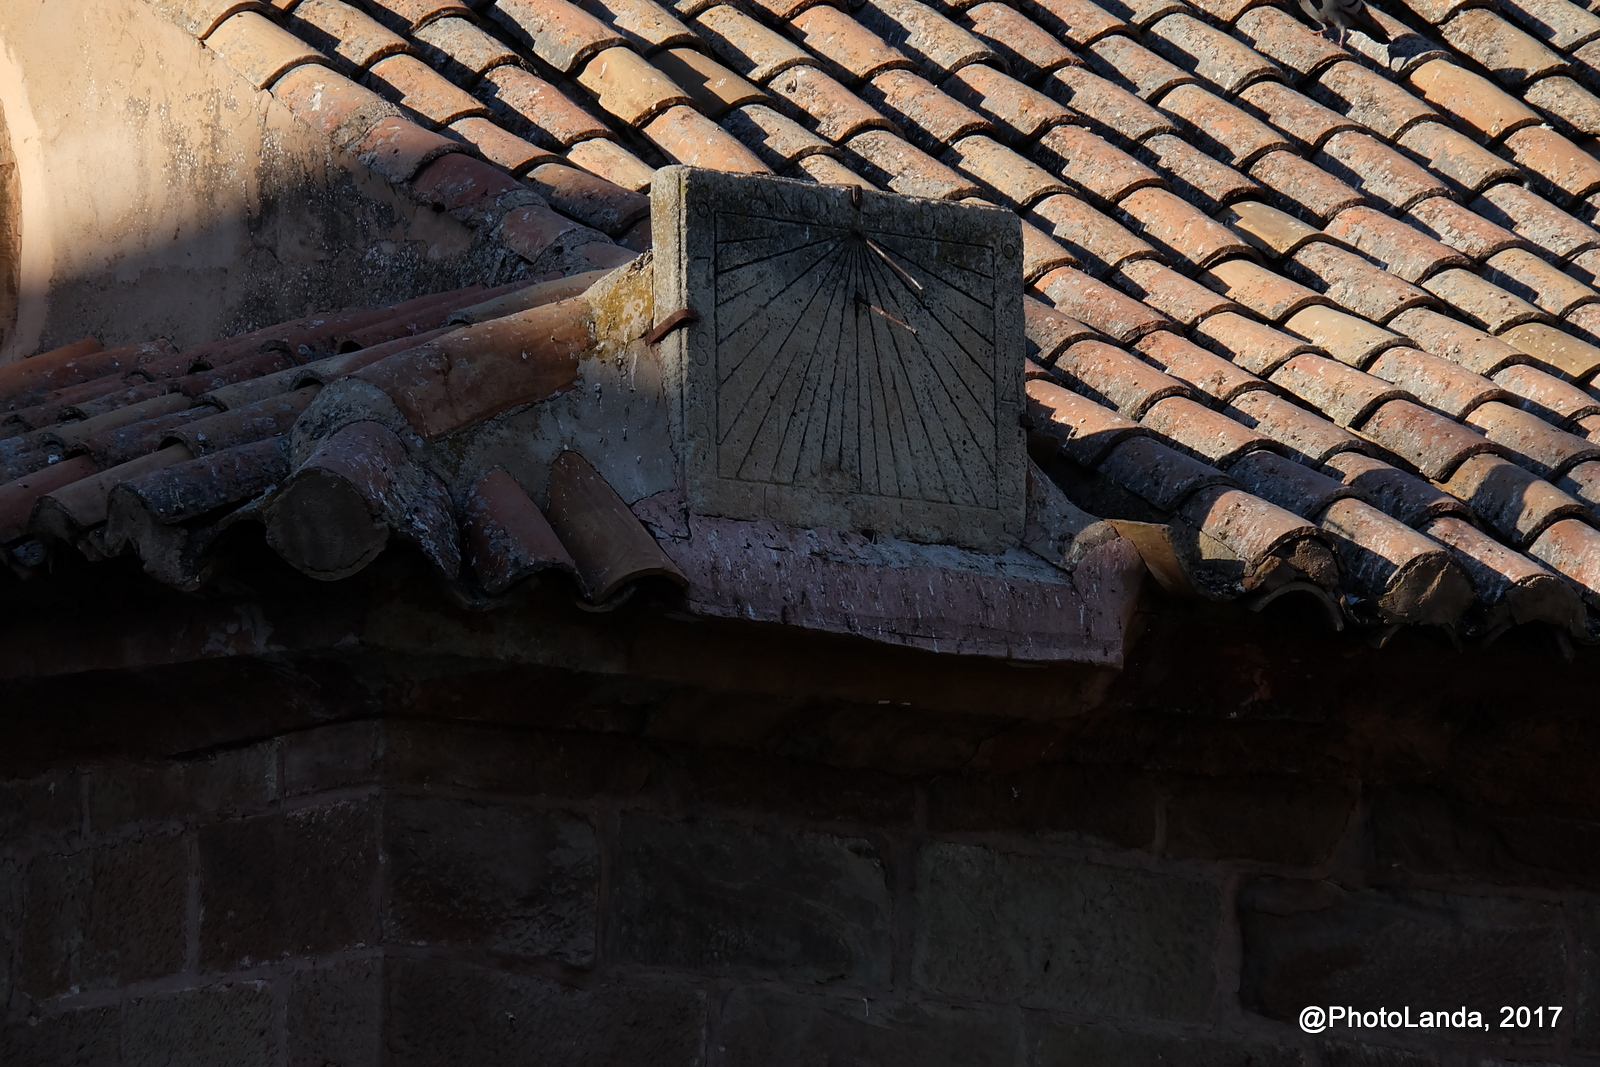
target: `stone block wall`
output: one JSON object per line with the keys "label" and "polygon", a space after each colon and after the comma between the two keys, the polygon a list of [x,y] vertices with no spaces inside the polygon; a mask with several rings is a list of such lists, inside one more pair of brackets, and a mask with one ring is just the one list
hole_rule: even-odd
{"label": "stone block wall", "polygon": [[[1178,756],[1039,762],[1009,770],[998,756],[962,769],[878,769],[871,761],[689,743],[631,729],[601,731],[384,717],[318,726],[171,760],[86,759],[0,787],[0,1064],[193,1067],[844,1065],[1459,1067],[1600,1062],[1600,897],[1582,820],[1472,814],[1437,790],[1365,781],[1276,752],[1233,753],[1241,774],[1216,774]],[[1483,1011],[1490,1031],[1365,1030],[1306,1035],[1295,1022],[1305,1004]],[[1564,1007],[1554,1030],[1499,1030],[1500,1004]]]}

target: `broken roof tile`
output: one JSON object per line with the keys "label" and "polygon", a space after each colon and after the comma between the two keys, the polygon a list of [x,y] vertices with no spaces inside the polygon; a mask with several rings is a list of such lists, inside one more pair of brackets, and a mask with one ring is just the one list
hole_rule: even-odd
{"label": "broken roof tile", "polygon": [[989,0],[967,8],[959,21],[1002,56],[1011,70],[1023,79],[1036,83],[1049,73],[1063,66],[1077,65],[1081,62],[1069,48],[1020,12],[1004,3]]}
{"label": "broken roof tile", "polygon": [[256,89],[269,89],[287,72],[300,65],[329,63],[326,57],[300,39],[254,10],[244,10],[227,17],[205,40],[206,45],[220,55]]}
{"label": "broken roof tile", "polygon": [[1434,540],[1400,523],[1360,500],[1346,499],[1333,503],[1321,519],[1320,528],[1332,539],[1357,586],[1365,591],[1386,618],[1408,623],[1447,626],[1457,622],[1473,602],[1475,594],[1471,579],[1452,553]]}

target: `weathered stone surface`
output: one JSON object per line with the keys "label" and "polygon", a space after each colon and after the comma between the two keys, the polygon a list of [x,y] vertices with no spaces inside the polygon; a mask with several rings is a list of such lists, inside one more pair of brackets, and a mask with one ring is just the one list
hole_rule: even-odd
{"label": "weathered stone surface", "polygon": [[[1463,1007],[1486,1012],[1502,1004],[1562,1004],[1568,955],[1558,906],[1543,903],[1437,893],[1348,892],[1325,882],[1261,878],[1242,889],[1238,906],[1243,950],[1240,999],[1246,1009],[1289,1022],[1308,1004],[1365,1006],[1412,1005],[1419,1010]],[[1491,1031],[1487,1036],[1498,1041],[1513,1031]]]}
{"label": "weathered stone surface", "polygon": [[915,812],[915,792],[911,783],[902,777],[869,770],[846,770],[819,763],[782,759],[742,750],[686,747],[665,756],[655,778],[681,806],[770,811],[805,819],[862,822],[880,825],[910,824]]}
{"label": "weathered stone surface", "polygon": [[[1436,1067],[1438,1060],[1430,1054],[1410,1052],[1405,1050],[1359,1043],[1324,1042],[1319,1049],[1323,1067]],[[1479,1067],[1488,1067],[1486,1061]]]}
{"label": "weathered stone surface", "polygon": [[387,999],[389,1030],[386,1046],[389,1067],[437,1067],[441,1064],[470,1064],[474,1067],[521,1067],[533,1061],[544,1067],[696,1067],[703,1062],[702,1036],[707,1010],[702,992],[663,985],[600,985],[580,991],[546,979],[510,974],[464,964],[435,961],[393,960],[388,966]]}
{"label": "weathered stone surface", "polygon": [[1576,995],[1572,1031],[1574,1045],[1585,1050],[1600,1050],[1600,904],[1585,902],[1570,907],[1570,922],[1573,929],[1577,967]]}
{"label": "weathered stone surface", "polygon": [[567,815],[520,808],[491,807],[451,800],[396,796],[386,805],[385,830],[389,892],[385,924],[387,937],[408,943],[470,945],[493,952],[530,957],[551,957],[580,966],[593,960],[600,859],[593,828],[584,820]]}
{"label": "weathered stone surface", "polygon": [[174,973],[183,965],[185,944],[184,924],[188,862],[186,844],[180,836],[161,834],[70,854],[38,856],[26,871],[27,908],[21,934],[22,960],[20,983],[22,990],[35,998],[112,987]]}
{"label": "weathered stone surface", "polygon": [[1342,783],[1328,783],[1295,778],[1185,778],[1175,785],[1167,807],[1167,854],[1187,858],[1241,858],[1304,866],[1312,865],[1328,858],[1348,828],[1356,801],[1354,790]]}
{"label": "weathered stone surface", "polygon": [[78,828],[80,817],[76,777],[60,770],[35,777],[0,782],[0,849],[14,848],[25,838],[69,833]]}
{"label": "weathered stone surface", "polygon": [[615,958],[648,965],[810,982],[843,980],[867,987],[885,984],[889,977],[891,903],[882,860],[868,841],[784,829],[764,830],[732,823],[667,821],[629,816],[623,822],[612,892],[611,935]]}
{"label": "weathered stone surface", "polygon": [[20,922],[20,902],[19,883],[22,872],[16,864],[0,861],[0,1005],[9,1005],[11,996],[17,929]]}
{"label": "weathered stone surface", "polygon": [[1175,1064],[1184,1067],[1301,1067],[1306,1061],[1303,1051],[1286,1046],[1247,1040],[1204,1037],[1185,1037],[1129,1031],[1106,1025],[1080,1025],[1050,1024],[1032,1042],[1034,1062],[1042,1067],[1164,1067]]}
{"label": "weathered stone surface", "polygon": [[272,1067],[277,1063],[271,990],[262,983],[241,983],[137,1000],[127,1007],[124,1064],[128,1067]]}
{"label": "weathered stone surface", "polygon": [[1115,768],[1056,764],[1014,774],[950,774],[937,776],[928,784],[928,822],[933,831],[1001,831],[1078,836],[1128,848],[1146,847],[1153,841],[1161,800],[1150,779]]}
{"label": "weathered stone surface", "polygon": [[919,914],[913,952],[913,975],[918,985],[938,994],[1015,1000],[1026,1006],[1195,1020],[1209,1007],[1216,979],[1212,959],[1221,919],[1219,888],[1201,880],[1141,870],[1115,868],[1073,860],[1003,853],[971,846],[935,843],[920,856],[917,893]]}
{"label": "weathered stone surface", "polygon": [[910,540],[1002,551],[1019,543],[1024,514],[1021,364],[1013,356],[1023,350],[1020,224],[1012,212],[746,175],[667,167],[652,185],[657,322],[686,307],[700,319],[668,335],[661,345],[692,512],[737,519],[765,519],[800,527],[870,528]]}
{"label": "weathered stone surface", "polygon": [[377,777],[381,727],[375,720],[330,725],[292,734],[283,739],[283,793],[289,796],[367,783]]}
{"label": "weathered stone surface", "polygon": [[376,942],[379,934],[376,881],[378,869],[377,804],[365,799],[216,824],[200,831],[201,905],[200,955],[203,968],[224,970],[299,954],[312,954]]}
{"label": "weathered stone surface", "polygon": [[286,1024],[288,1067],[378,1067],[381,1061],[383,984],[382,959],[372,958],[294,973],[289,995]]}
{"label": "weathered stone surface", "polygon": [[80,1010],[28,1020],[19,1020],[0,1025],[0,1063],[41,1067],[97,1067],[118,1063],[118,1047],[119,1009],[113,1007]]}
{"label": "weathered stone surface", "polygon": [[722,1063],[771,1067],[810,1067],[815,1064],[915,1064],[919,1067],[1016,1063],[1021,1041],[1015,1012],[1005,1009],[988,1010],[854,998],[827,998],[760,989],[735,990],[725,1005],[715,1039]]}
{"label": "weathered stone surface", "polygon": [[396,723],[388,727],[384,769],[393,781],[424,785],[453,786],[527,795],[548,795],[583,798],[600,794],[627,795],[642,788],[655,764],[655,756],[624,738],[571,732],[513,732],[464,724]]}
{"label": "weathered stone surface", "polygon": [[277,744],[271,742],[225,751],[204,758],[155,764],[118,763],[94,768],[88,775],[88,805],[91,830],[101,831],[128,823],[179,818],[194,813],[221,813],[262,808],[277,797]]}

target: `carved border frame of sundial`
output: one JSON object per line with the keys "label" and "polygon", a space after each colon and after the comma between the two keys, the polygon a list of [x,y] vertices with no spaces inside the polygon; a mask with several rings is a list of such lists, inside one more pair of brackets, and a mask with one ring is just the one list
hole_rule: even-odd
{"label": "carved border frame of sundial", "polygon": [[685,467],[687,502],[694,513],[810,527],[867,528],[904,539],[1000,551],[1018,544],[1024,517],[1025,441],[1020,422],[1024,352],[1019,220],[1009,211],[763,177],[675,167],[659,171],[652,190],[657,319],[688,307],[699,319],[667,336],[660,348],[675,402],[674,429]]}

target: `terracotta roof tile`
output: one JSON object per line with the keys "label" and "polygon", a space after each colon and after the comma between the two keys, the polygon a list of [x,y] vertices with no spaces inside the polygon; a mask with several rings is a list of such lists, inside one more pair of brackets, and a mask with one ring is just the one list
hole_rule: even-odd
{"label": "terracotta roof tile", "polygon": [[411,426],[426,439],[435,437],[478,423],[508,408],[542,399],[567,388],[575,381],[578,351],[591,340],[590,306],[579,297],[474,326],[466,327],[361,369],[355,376],[387,392]]}
{"label": "terracotta roof tile", "polygon": [[1171,332],[1161,331],[1140,339],[1135,346],[1139,353],[1171,376],[1186,383],[1218,404],[1226,404],[1242,393],[1256,389],[1270,388],[1266,382],[1233,363]]}
{"label": "terracotta roof tile", "polygon": [[1335,501],[1355,496],[1358,492],[1354,488],[1311,468],[1283,457],[1275,452],[1263,450],[1249,454],[1228,467],[1229,474],[1237,480],[1241,487],[1296,514],[1315,517]]}
{"label": "terracotta roof tile", "polygon": [[1187,133],[1198,145],[1237,167],[1246,169],[1269,152],[1290,148],[1290,142],[1274,129],[1200,86],[1184,84],[1162,98],[1160,107],[1184,120]]}
{"label": "terracotta roof tile", "polygon": [[1178,132],[1177,124],[1164,114],[1121,87],[1083,68],[1067,67],[1054,72],[1042,87],[1045,91],[1111,131],[1135,142],[1157,134]]}
{"label": "terracotta roof tile", "polygon": [[1017,142],[1036,138],[1052,127],[1081,121],[1075,113],[1044,94],[987,65],[969,65],[942,82],[942,89],[952,97],[1002,126],[997,136]]}
{"label": "terracotta roof tile", "polygon": [[647,56],[660,49],[683,47],[701,47],[700,40],[689,27],[664,8],[651,0],[588,0],[588,6],[613,27],[624,34],[634,46]]}
{"label": "terracotta roof tile", "polygon": [[612,47],[602,51],[586,63],[577,77],[578,83],[595,95],[604,110],[627,125],[642,126],[669,108],[693,102],[687,93],[630,48]]}
{"label": "terracotta roof tile", "polygon": [[[754,0],[754,6],[779,21],[787,21],[814,6],[828,0]],[[680,13],[693,14],[709,5],[717,2],[717,0],[673,0],[674,6]]]}
{"label": "terracotta roof tile", "polygon": [[795,169],[821,184],[850,185],[866,188],[878,188],[874,184],[861,177],[838,160],[830,156],[818,154],[803,156],[795,163]]}
{"label": "terracotta roof tile", "polygon": [[302,121],[328,136],[335,145],[344,149],[365,134],[380,120],[397,114],[397,108],[369,89],[324,66],[304,65],[288,72],[273,87],[274,96]]}
{"label": "terracotta roof tile", "polygon": [[1293,152],[1282,151],[1267,154],[1248,171],[1252,177],[1278,194],[1286,205],[1303,210],[1318,221],[1326,221],[1346,208],[1366,202],[1365,197],[1349,185]]}
{"label": "terracotta roof tile", "polygon": [[1422,403],[1456,419],[1463,418],[1480,405],[1492,400],[1512,400],[1509,392],[1489,379],[1473,373],[1448,360],[1408,347],[1392,347],[1381,353],[1368,369],[1369,373],[1409,391]]}
{"label": "terracotta roof tile", "polygon": [[46,494],[36,504],[30,528],[37,535],[70,544],[77,543],[85,531],[104,522],[106,518],[108,497],[112,488],[119,482],[194,458],[183,445],[171,445],[164,449],[132,459]]}
{"label": "terracotta roof tile", "polygon": [[1421,200],[1450,193],[1445,183],[1392,148],[1366,133],[1340,132],[1331,137],[1317,155],[1316,162],[1338,177],[1353,184],[1364,193],[1402,212]]}
{"label": "terracotta roof tile", "polygon": [[386,13],[393,27],[398,30],[414,31],[436,20],[449,17],[473,17],[473,11],[467,5],[456,0],[363,0],[382,19]]}
{"label": "terracotta roof tile", "polygon": [[1314,77],[1323,69],[1349,57],[1349,53],[1330,40],[1308,29],[1298,18],[1275,6],[1265,5],[1251,8],[1237,19],[1236,28],[1244,39],[1267,56],[1303,77]]}
{"label": "terracotta roof tile", "polygon": [[1548,44],[1562,51],[1567,51],[1600,37],[1600,18],[1568,0],[1519,0],[1506,6],[1506,13]]}
{"label": "terracotta roof tile", "polygon": [[1174,324],[1166,316],[1078,270],[1071,268],[1062,268],[1046,275],[1035,283],[1034,288],[1046,295],[1061,311],[1122,343],[1131,343],[1156,330],[1172,328]]}
{"label": "terracotta roof tile", "polygon": [[1515,87],[1535,78],[1564,70],[1566,66],[1561,57],[1493,12],[1485,9],[1474,9],[1461,12],[1440,26],[1440,32],[1451,45],[1480,63],[1505,85]]}
{"label": "terracotta roof tile", "polygon": [[1553,523],[1527,547],[1528,554],[1546,563],[1572,581],[1580,594],[1592,607],[1600,602],[1600,552],[1600,532],[1583,522],[1573,518]]}
{"label": "terracotta roof tile", "polygon": [[1320,527],[1332,538],[1357,585],[1373,597],[1382,616],[1396,621],[1444,626],[1456,623],[1472,604],[1475,596],[1473,584],[1453,552],[1358,500],[1340,500],[1328,508]]}
{"label": "terracotta roof tile", "polygon": [[882,186],[905,195],[944,199],[959,199],[980,195],[980,188],[970,180],[923,152],[893,133],[881,130],[868,130],[853,137],[844,143],[864,176]]}
{"label": "terracotta roof tile", "polygon": [[1172,189],[1186,200],[1209,213],[1215,213],[1241,199],[1263,199],[1270,195],[1267,190],[1242,173],[1218,161],[1177,135],[1161,134],[1150,138],[1137,148],[1136,156],[1151,165],[1165,176]]}
{"label": "terracotta roof tile", "polygon": [[1116,444],[1099,463],[1099,473],[1165,511],[1174,510],[1195,493],[1208,488],[1232,486],[1232,479],[1213,467],[1150,437],[1129,437]]}
{"label": "terracotta roof tile", "polygon": [[769,81],[767,87],[790,104],[796,112],[809,118],[811,126],[823,137],[836,142],[842,142],[866,130],[884,130],[899,135],[893,123],[863,102],[836,80],[814,67],[796,66],[784,70]]}
{"label": "terracotta roof tile", "polygon": [[895,120],[915,145],[927,152],[942,153],[945,146],[971,134],[996,132],[993,123],[987,118],[942,92],[918,75],[904,70],[890,70],[878,75],[862,88],[862,97]]}
{"label": "terracotta roof tile", "polygon": [[667,48],[655,54],[651,62],[691,97],[696,107],[707,117],[714,120],[720,119],[733,108],[748,104],[765,102],[767,98],[759,88],[696,49],[684,47]]}
{"label": "terracotta roof tile", "polygon": [[1600,447],[1585,439],[1556,428],[1534,414],[1499,400],[1482,404],[1467,416],[1466,421],[1491,440],[1506,447],[1514,461],[1541,477],[1555,481],[1578,463],[1600,459]]}
{"label": "terracotta roof tile", "polygon": [[[1293,569],[1329,589],[1337,583],[1337,563],[1316,528],[1299,517],[1256,496],[1232,488],[1212,487],[1196,493],[1177,510],[1178,517],[1193,524],[1228,547],[1252,568],[1252,583],[1277,569],[1286,556],[1293,560]],[[1250,396],[1267,396],[1263,392]]]}
{"label": "terracotta roof tile", "polygon": [[1107,203],[1115,204],[1137,189],[1163,184],[1162,179],[1152,170],[1092,132],[1080,127],[1064,126],[1054,128],[1045,134],[1032,154],[1035,160]]}
{"label": "terracotta roof tile", "polygon": [[300,65],[328,63],[326,56],[254,10],[245,10],[226,18],[206,39],[206,45],[220,55],[256,89],[268,89],[287,72]]}
{"label": "terracotta roof tile", "polygon": [[1126,260],[1157,256],[1154,248],[1120,224],[1086,204],[1069,195],[1057,195],[1045,199],[1032,207],[1032,214],[1049,224],[1050,232],[1077,257],[1085,270],[1097,276],[1103,276]]}
{"label": "terracotta roof tile", "polygon": [[1121,263],[1113,276],[1116,283],[1151,307],[1167,315],[1186,328],[1209,316],[1231,311],[1242,311],[1240,307],[1213,291],[1152,259],[1136,259]]}
{"label": "terracotta roof tile", "polygon": [[1224,410],[1232,417],[1270,437],[1306,462],[1317,464],[1340,452],[1366,449],[1366,445],[1350,432],[1294,403],[1267,391],[1251,391],[1240,395]]}
{"label": "terracotta roof tile", "polygon": [[1044,29],[1010,6],[991,0],[968,7],[959,21],[1003,57],[1010,69],[1026,80],[1036,83],[1049,73],[1063,66],[1077,65],[1081,62],[1071,50]]}
{"label": "terracotta roof tile", "polygon": [[[1528,362],[1528,355],[1507,340],[1498,338],[1427,308],[1418,308],[1401,313],[1389,324],[1426,351],[1450,360],[1476,373],[1488,376],[1508,365]],[[1549,329],[1540,325],[1530,328]]]}
{"label": "terracotta roof tile", "polygon": [[1567,312],[1564,318],[1564,328],[1566,332],[1577,335],[1592,343],[1600,344],[1600,307],[1592,303],[1585,303]]}
{"label": "terracotta roof tile", "polygon": [[1156,403],[1142,421],[1146,426],[1164,437],[1170,442],[1218,467],[1225,469],[1242,456],[1264,448],[1277,449],[1276,443],[1218,412],[1206,407],[1187,397],[1173,396]]}
{"label": "terracotta roof tile", "polygon": [[1553,119],[1557,127],[1572,134],[1594,136],[1600,133],[1600,98],[1571,78],[1559,75],[1544,78],[1522,90],[1523,100]]}
{"label": "terracotta roof tile", "polygon": [[1570,201],[1586,198],[1600,190],[1600,162],[1554,130],[1543,126],[1531,126],[1513,132],[1505,138],[1505,145],[1519,164],[1544,180],[1534,186],[1549,194],[1558,194]]}
{"label": "terracotta roof tile", "polygon": [[1566,582],[1543,566],[1501,545],[1466,522],[1454,517],[1443,517],[1429,522],[1422,527],[1423,532],[1451,549],[1472,578],[1478,597],[1494,609],[1490,614],[1489,634],[1509,625],[1535,620],[1549,622],[1575,634],[1583,624],[1583,606]]}
{"label": "terracotta roof tile", "polygon": [[837,157],[840,153],[839,149],[770,107],[757,104],[736,109],[723,118],[722,125],[763,160],[769,167],[780,169],[804,156],[820,153]]}
{"label": "terracotta roof tile", "polygon": [[0,543],[9,543],[22,538],[27,532],[28,520],[37,501],[44,495],[94,475],[99,470],[94,460],[86,455],[63,460],[0,486]]}
{"label": "terracotta roof tile", "polygon": [[1327,225],[1326,232],[1370,257],[1388,271],[1409,282],[1419,282],[1441,269],[1468,266],[1470,261],[1458,252],[1388,215],[1366,207],[1354,207],[1342,212]]}
{"label": "terracotta roof tile", "polygon": [[589,138],[611,136],[611,131],[605,123],[581,107],[554,85],[516,66],[501,66],[488,71],[477,90],[500,117],[510,119],[513,131],[522,133],[535,143],[548,148],[568,147]]}
{"label": "terracotta roof tile", "polygon": [[1094,337],[1095,331],[1043,302],[1030,297],[1024,297],[1025,332],[1028,344],[1027,357],[1047,366],[1052,365],[1062,352],[1076,342]]}
{"label": "terracotta roof tile", "polygon": [[1272,323],[1280,323],[1302,309],[1315,305],[1333,303],[1328,298],[1272,271],[1251,259],[1239,258],[1217,264],[1198,277],[1200,281]]}
{"label": "terracotta roof tile", "polygon": [[421,60],[409,54],[399,54],[377,61],[367,73],[368,83],[381,94],[421,115],[437,125],[444,126],[466,117],[487,117],[491,112],[481,101],[452,83]]}
{"label": "terracotta roof tile", "polygon": [[1193,74],[1183,70],[1126,36],[1117,34],[1102,38],[1091,46],[1089,64],[1101,76],[1120,81],[1142,98],[1155,103],[1163,94],[1179,85],[1197,84],[1198,80]]}
{"label": "terracotta roof tile", "polygon": [[410,51],[412,46],[405,39],[342,0],[306,0],[296,6],[290,24],[297,35],[325,54],[343,61],[351,70],[364,70],[379,59]]}
{"label": "terracotta roof tile", "polygon": [[1381,405],[1393,399],[1409,398],[1409,394],[1387,382],[1322,355],[1304,354],[1292,358],[1272,373],[1269,380],[1348,429],[1358,427]]}
{"label": "terracotta roof tile", "polygon": [[1516,165],[1490,152],[1463,134],[1440,123],[1429,121],[1410,128],[1399,140],[1400,145],[1425,160],[1434,171],[1454,181],[1470,193],[1504,181],[1520,181],[1524,173]]}
{"label": "terracotta roof tile", "polygon": [[1559,258],[1569,258],[1583,251],[1600,247],[1600,232],[1574,218],[1536,194],[1519,186],[1507,183],[1489,189],[1471,206],[1490,221],[1510,228],[1542,249]]}
{"label": "terracotta roof tile", "polygon": [[1343,452],[1330,457],[1323,465],[1380,509],[1408,525],[1419,526],[1441,516],[1471,517],[1471,512],[1462,502],[1416,476],[1373,457],[1357,452]]}
{"label": "terracotta roof tile", "polygon": [[1172,14],[1160,20],[1147,31],[1146,38],[1151,48],[1184,69],[1192,71],[1204,80],[1229,93],[1237,92],[1252,82],[1266,78],[1282,78],[1282,72],[1275,64],[1243,43],[1187,14]]}
{"label": "terracotta roof tile", "polygon": [[1475,261],[1480,261],[1496,253],[1512,247],[1527,247],[1530,243],[1524,238],[1446,197],[1436,197],[1419,202],[1409,209],[1410,222],[1420,230]]}
{"label": "terracotta roof tile", "polygon": [[1335,132],[1360,129],[1360,125],[1277,81],[1266,80],[1252,84],[1239,94],[1240,99],[1277,127],[1308,149],[1316,149]]}
{"label": "terracotta roof tile", "polygon": [[1486,79],[1446,60],[1434,60],[1422,65],[1410,75],[1412,83],[1426,100],[1460,120],[1490,140],[1496,140],[1515,130],[1537,124],[1540,120],[1537,114]]}
{"label": "terracotta roof tile", "polygon": [[1087,0],[1027,0],[1023,8],[1047,30],[1080,47],[1084,47],[1109,34],[1126,32],[1129,27],[1128,23]]}
{"label": "terracotta roof tile", "polygon": [[570,234],[578,235],[574,240],[581,240],[588,227],[541,204],[516,207],[506,214],[497,233],[502,244],[528,261],[535,262],[549,249]]}
{"label": "terracotta roof tile", "polygon": [[594,16],[563,0],[498,0],[488,14],[515,39],[560,73],[573,75],[591,59],[606,50],[627,45],[626,37]]}
{"label": "terracotta roof tile", "polygon": [[1484,277],[1510,292],[1557,316],[1562,316],[1584,304],[1600,302],[1600,294],[1553,266],[1545,259],[1520,247],[1496,254],[1487,261]]}
{"label": "terracotta roof tile", "polygon": [[497,467],[481,477],[474,487],[464,508],[464,529],[467,535],[468,561],[484,590],[496,596],[524,578],[551,569],[576,576],[576,564],[536,505],[506,471]]}
{"label": "terracotta roof tile", "polygon": [[1321,73],[1311,95],[1322,102],[1341,110],[1350,118],[1386,138],[1394,139],[1416,123],[1439,117],[1434,109],[1395,83],[1355,62],[1344,62],[1333,65]]}
{"label": "terracotta roof tile", "polygon": [[443,73],[457,83],[469,88],[486,72],[496,67],[523,62],[516,52],[465,18],[451,17],[433,22],[415,32],[414,36],[425,56]]}
{"label": "terracotta roof tile", "polygon": [[1594,507],[1600,504],[1600,462],[1590,461],[1575,465],[1555,482],[1558,488]]}
{"label": "terracotta roof tile", "polygon": [[1170,14],[1180,12],[1188,12],[1193,10],[1185,0],[1106,0],[1104,7],[1113,14],[1126,19],[1138,27],[1147,28]]}
{"label": "terracotta roof tile", "polygon": [[191,407],[189,398],[180,393],[166,392],[87,418],[72,422],[62,423],[46,428],[39,440],[43,444],[59,447],[64,455],[83,451],[82,442],[99,435],[125,427],[185,411]]}
{"label": "terracotta roof tile", "polygon": [[760,84],[765,84],[776,75],[794,66],[813,66],[817,61],[806,51],[742,11],[725,4],[718,4],[701,11],[696,17],[696,28],[720,58],[739,73]]}
{"label": "terracotta roof tile", "polygon": [[1535,367],[1524,365],[1515,365],[1498,371],[1492,380],[1513,395],[1524,408],[1555,424],[1577,432],[1583,429],[1578,422],[1600,413],[1600,400],[1586,391]]}
{"label": "terracotta roof tile", "polygon": [[679,163],[721,171],[743,173],[770,173],[769,168],[752,152],[711,120],[687,105],[669,108],[643,127],[644,134],[670,157]]}
{"label": "terracotta roof tile", "polygon": [[973,63],[1001,63],[999,56],[983,41],[934,9],[915,0],[867,0],[855,13],[856,18],[915,59],[930,77],[949,74]]}
{"label": "terracotta roof tile", "polygon": [[1437,481],[1445,480],[1469,457],[1487,454],[1502,454],[1504,450],[1473,430],[1438,413],[1408,400],[1390,400],[1378,408],[1362,425],[1360,434],[1418,469],[1425,476]]}
{"label": "terracotta roof tile", "polygon": [[608,138],[597,137],[575,144],[567,153],[567,159],[578,167],[623,189],[635,192],[647,191],[655,169],[639,160],[637,156]]}
{"label": "terracotta roof tile", "polygon": [[467,150],[462,143],[425,129],[397,115],[381,120],[349,148],[363,164],[392,183],[399,184],[410,181],[422,168],[444,155]]}
{"label": "terracotta roof tile", "polygon": [[793,19],[792,24],[805,46],[830,62],[829,73],[854,86],[884,71],[896,69],[914,71],[918,69],[914,61],[843,11],[830,6],[813,6]]}
{"label": "terracotta roof tile", "polygon": [[1119,207],[1127,216],[1139,221],[1142,235],[1161,249],[1201,270],[1226,256],[1255,255],[1250,245],[1227,228],[1168,190],[1156,188],[1144,188],[1131,193],[1120,201]]}
{"label": "terracotta roof tile", "polygon": [[1219,221],[1233,229],[1252,245],[1278,258],[1292,254],[1308,242],[1329,239],[1322,232],[1275,208],[1257,201],[1245,201],[1234,204],[1218,214]]}
{"label": "terracotta roof tile", "polygon": [[1423,286],[1470,321],[1495,334],[1500,334],[1511,327],[1522,323],[1548,321],[1549,314],[1475,274],[1463,269],[1449,269],[1432,276]]}
{"label": "terracotta roof tile", "polygon": [[1045,198],[1067,192],[1067,187],[1041,168],[986,135],[971,135],[955,143],[945,157],[945,161],[981,182],[1012,207],[1023,210]]}
{"label": "terracotta roof tile", "polygon": [[[1051,440],[1069,458],[1085,467],[1096,467],[1113,447],[1131,437],[1148,436],[1149,431],[1112,410],[1080,396],[1056,384],[1036,379],[1025,383],[1029,412],[1037,432]],[[1217,479],[1226,479],[1220,472],[1213,472]]]}
{"label": "terracotta roof tile", "polygon": [[1580,501],[1499,455],[1479,454],[1463,461],[1448,479],[1438,478],[1443,487],[1464,502],[1499,535],[1518,547],[1527,545],[1552,524],[1564,518],[1587,515],[1589,509]]}
{"label": "terracotta roof tile", "polygon": [[1224,23],[1233,23],[1243,14],[1253,9],[1267,0],[1200,0],[1194,5],[1214,19]]}
{"label": "terracotta roof tile", "polygon": [[559,157],[505,130],[491,121],[481,117],[468,117],[449,124],[451,129],[480,152],[484,158],[513,175],[519,175],[538,165],[558,161]]}
{"label": "terracotta roof tile", "polygon": [[1121,349],[1097,340],[1083,340],[1061,353],[1052,369],[1075,391],[1116,409],[1128,418],[1140,420],[1155,402],[1167,397],[1190,395],[1188,386],[1162,373]]}
{"label": "terracotta roof tile", "polygon": [[157,12],[177,24],[192,35],[203,40],[222,22],[240,11],[252,11],[271,16],[275,14],[273,4],[260,0],[151,0],[151,5]]}

